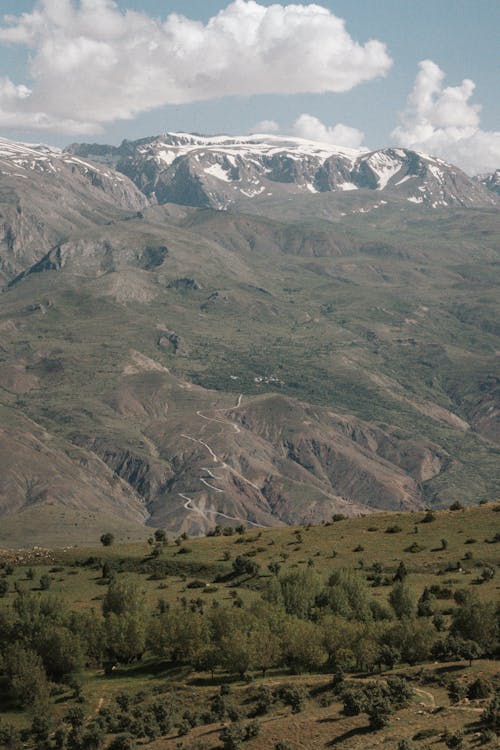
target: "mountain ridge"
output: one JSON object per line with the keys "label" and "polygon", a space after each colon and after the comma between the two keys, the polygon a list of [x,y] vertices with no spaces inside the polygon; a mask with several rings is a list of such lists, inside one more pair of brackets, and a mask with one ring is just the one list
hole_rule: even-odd
{"label": "mountain ridge", "polygon": [[360,190],[368,190],[433,208],[450,206],[495,207],[500,205],[495,193],[457,168],[438,158],[404,148],[392,147],[376,150],[344,148],[293,137],[259,134],[247,136],[200,136],[184,133],[166,133],[165,135],[124,142],[119,147],[108,147],[97,144],[72,144],[66,150],[67,154],[92,158],[125,174],[147,195],[160,203],[172,202],[190,206],[230,209],[256,197],[280,194],[340,192]]}

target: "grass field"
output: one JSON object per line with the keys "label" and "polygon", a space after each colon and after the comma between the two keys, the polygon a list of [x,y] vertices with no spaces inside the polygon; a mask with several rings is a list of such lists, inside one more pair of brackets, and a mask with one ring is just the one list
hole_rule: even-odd
{"label": "grass field", "polygon": [[[395,571],[402,560],[407,565],[409,583],[418,596],[427,587],[438,585],[450,593],[436,602],[435,614],[441,613],[447,622],[454,607],[453,593],[465,589],[475,591],[484,602],[498,602],[500,586],[497,574],[482,583],[481,572],[486,567],[498,572],[500,560],[498,534],[500,504],[490,504],[435,512],[434,519],[426,523],[424,513],[383,513],[364,518],[340,520],[320,526],[253,530],[203,538],[170,540],[165,544],[136,543],[46,550],[3,551],[1,559],[10,591],[0,601],[0,608],[11,608],[16,591],[28,591],[42,598],[48,593],[39,589],[42,574],[50,575],[49,594],[59,596],[73,611],[99,610],[109,582],[101,573],[104,562],[114,568],[116,576],[134,581],[145,593],[146,608],[153,614],[160,600],[176,608],[202,600],[202,607],[211,607],[213,602],[231,609],[236,598],[244,610],[258,600],[271,574],[266,566],[278,561],[282,574],[303,567],[312,568],[324,581],[337,568],[356,568],[370,576],[375,562],[382,580],[370,590],[377,599],[386,603]],[[465,732],[465,747],[476,747],[481,729],[479,721],[487,699],[450,703],[446,687],[451,678],[470,685],[478,676],[493,682],[498,679],[498,662],[478,659],[469,667],[464,662],[426,663],[413,666],[402,664],[380,675],[356,672],[348,676],[355,686],[397,675],[407,677],[414,692],[411,703],[394,714],[388,726],[376,732],[369,730],[365,715],[347,716],[342,712],[342,703],[333,690],[329,673],[295,675],[281,669],[271,669],[266,676],[251,671],[243,681],[218,668],[213,677],[187,665],[166,663],[147,654],[141,662],[121,666],[109,677],[100,669],[88,669],[82,674],[83,705],[89,721],[124,692],[141,705],[159,699],[170,702],[175,695],[177,715],[193,716],[209,711],[224,685],[244,725],[256,715],[260,724],[260,736],[244,743],[246,748],[274,748],[279,741],[287,741],[294,750],[339,746],[355,750],[366,747],[384,747],[395,750],[402,739],[412,742],[411,747],[445,749],[445,732]],[[154,750],[183,748],[197,750],[220,747],[219,735],[228,719],[182,728],[147,744]],[[296,713],[277,697],[263,714],[255,714],[256,692],[264,686],[277,693],[286,686],[302,689],[301,710]],[[259,564],[259,574],[250,578],[230,576],[232,560],[242,553]],[[71,690],[61,690],[53,700],[53,716],[60,721],[75,701]],[[29,721],[29,714],[12,708],[3,700],[1,721],[23,728]],[[420,546],[417,552],[408,551],[415,542]],[[493,740],[480,746],[495,747]]]}

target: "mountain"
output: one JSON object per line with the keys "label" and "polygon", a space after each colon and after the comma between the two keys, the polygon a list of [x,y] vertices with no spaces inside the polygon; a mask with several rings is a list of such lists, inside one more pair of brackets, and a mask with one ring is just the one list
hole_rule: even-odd
{"label": "mountain", "polygon": [[129,179],[122,175],[63,152],[41,145],[27,145],[0,138],[0,280],[8,280],[40,258],[59,241],[71,235],[78,229],[89,228],[108,221],[125,212],[136,212],[149,204],[148,200]]}
{"label": "mountain", "polygon": [[491,173],[479,176],[475,178],[478,182],[491,191],[495,193],[500,194],[500,169],[498,169]]}
{"label": "mountain", "polygon": [[[122,156],[92,145],[92,157],[4,141],[0,196],[4,241],[0,248],[3,287],[0,299],[0,545],[90,542],[109,528],[122,538],[143,538],[149,526],[192,534],[203,533],[218,523],[264,526],[327,521],[333,514],[364,515],[383,510],[411,510],[496,497],[499,492],[500,408],[498,394],[500,228],[495,204],[430,207],[407,200],[403,191],[415,176],[394,188],[365,188],[314,193],[296,183],[273,183],[288,190],[236,201],[228,211],[156,201],[115,168]],[[338,151],[335,159],[369,166],[371,155]],[[280,150],[275,164],[285,164]]]}
{"label": "mountain", "polygon": [[481,184],[472,180],[459,169],[439,159],[402,148],[387,148],[370,152],[357,149],[342,148],[295,138],[270,135],[255,135],[239,137],[219,136],[210,137],[179,133],[168,133],[162,136],[134,141],[124,141],[120,147],[105,146],[94,144],[74,144],[66,150],[67,154],[97,161],[126,175],[146,194],[159,202],[223,209],[244,205],[256,197],[274,197],[308,193],[336,193],[344,191],[370,191],[377,201],[398,199],[430,207],[490,207],[500,205],[498,198]]}

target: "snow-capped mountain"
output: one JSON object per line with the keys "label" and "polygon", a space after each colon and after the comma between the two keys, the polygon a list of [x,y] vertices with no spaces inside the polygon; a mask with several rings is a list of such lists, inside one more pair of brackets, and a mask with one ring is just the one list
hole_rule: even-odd
{"label": "snow-capped mountain", "polygon": [[113,170],[96,163],[90,163],[70,153],[46,145],[19,143],[0,137],[0,178],[16,178],[33,182],[36,177],[51,178],[60,185],[69,179],[75,188],[78,182],[81,188],[91,188],[105,194],[105,198],[124,208],[143,208],[147,202],[130,182],[127,178]]}
{"label": "snow-capped mountain", "polygon": [[104,224],[123,212],[138,211],[150,204],[148,199],[127,177],[99,164],[92,164],[76,156],[46,146],[17,143],[0,137],[0,282],[9,280],[27,266],[39,260],[61,239],[75,232],[77,228],[82,232],[89,231],[99,223]]}
{"label": "snow-capped mountain", "polygon": [[338,147],[297,138],[272,135],[228,136],[202,136],[184,133],[168,133],[162,136],[131,142],[126,140],[118,147],[89,144],[74,144],[65,151],[67,155],[97,161],[126,175],[147,195],[161,203],[171,203],[224,209],[260,196],[278,197],[287,194],[366,190],[376,191],[429,207],[494,206],[499,204],[497,197],[483,185],[471,179],[459,169],[437,158],[403,148],[387,148],[375,151]]}
{"label": "snow-capped mountain", "polygon": [[500,169],[498,169],[491,173],[477,176],[475,179],[481,184],[488,189],[500,195]]}

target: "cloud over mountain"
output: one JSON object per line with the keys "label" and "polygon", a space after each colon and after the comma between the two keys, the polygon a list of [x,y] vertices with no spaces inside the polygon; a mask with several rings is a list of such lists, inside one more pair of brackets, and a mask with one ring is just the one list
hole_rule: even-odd
{"label": "cloud over mountain", "polygon": [[485,131],[480,128],[480,117],[481,105],[469,103],[475,89],[475,82],[465,78],[459,86],[449,87],[442,86],[446,74],[431,60],[425,60],[420,63],[414,87],[408,98],[406,107],[401,116],[401,124],[393,131],[392,136],[398,144],[409,148],[418,149],[443,158],[459,166],[470,174],[491,171],[500,165],[500,131]]}
{"label": "cloud over mountain", "polygon": [[0,41],[23,45],[31,51],[29,67],[30,86],[17,86],[6,78],[0,91],[0,125],[82,132],[98,131],[104,123],[131,118],[139,113],[168,104],[178,104],[235,95],[317,93],[348,91],[360,83],[386,74],[393,63],[384,44],[376,39],[360,44],[347,33],[344,21],[317,4],[276,4],[266,7],[253,0],[235,0],[204,24],[173,13],[163,21],[138,12],[120,10],[113,0],[81,0],[76,5],[70,0],[40,0],[31,13],[7,17],[0,31]]}
{"label": "cloud over mountain", "polygon": [[302,113],[293,125],[293,133],[297,136],[311,140],[352,148],[357,148],[362,145],[364,138],[364,133],[356,128],[339,123],[334,126],[327,126],[316,117],[309,114]]}

